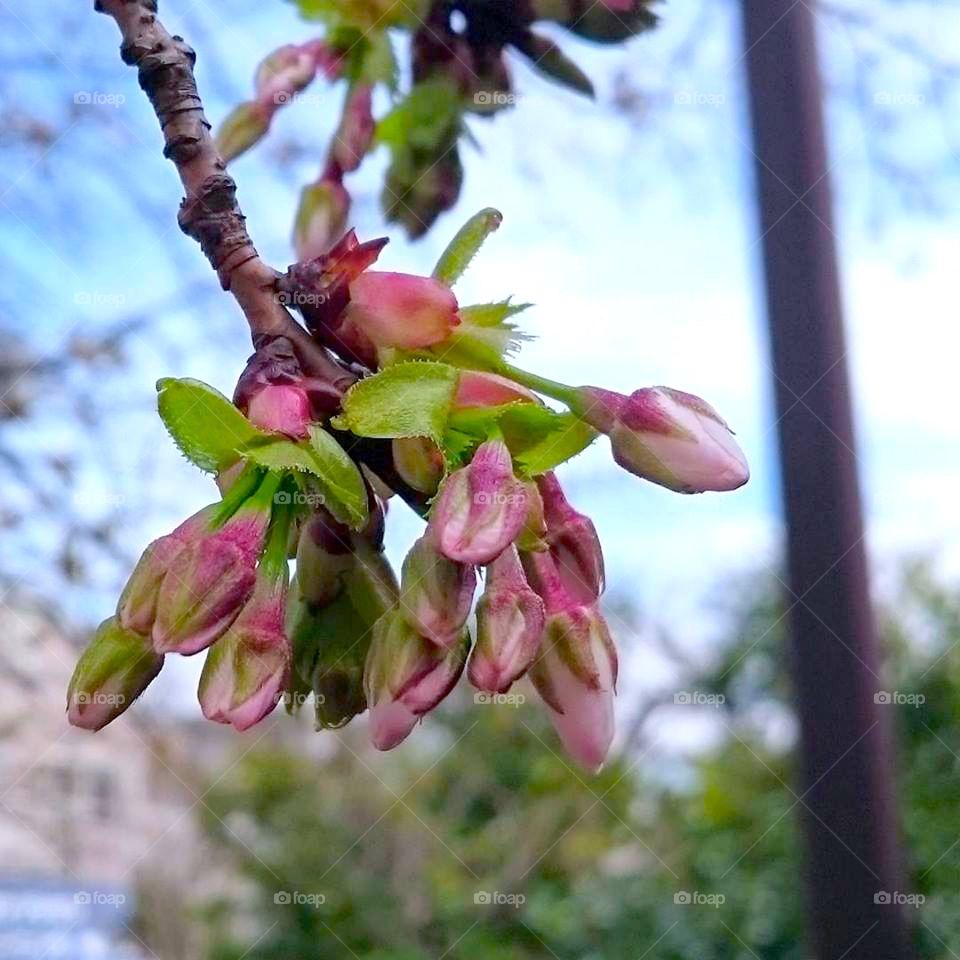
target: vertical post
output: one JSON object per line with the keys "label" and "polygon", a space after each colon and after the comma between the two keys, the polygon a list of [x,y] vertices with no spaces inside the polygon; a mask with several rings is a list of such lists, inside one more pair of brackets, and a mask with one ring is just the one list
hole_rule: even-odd
{"label": "vertical post", "polygon": [[810,939],[818,960],[905,960],[913,954],[901,907],[883,897],[901,890],[887,725],[874,697],[882,685],[870,600],[847,369],[813,14],[805,0],[742,0],[759,210],[778,424],[783,499],[786,517],[792,666],[801,729],[800,812],[804,835]]}

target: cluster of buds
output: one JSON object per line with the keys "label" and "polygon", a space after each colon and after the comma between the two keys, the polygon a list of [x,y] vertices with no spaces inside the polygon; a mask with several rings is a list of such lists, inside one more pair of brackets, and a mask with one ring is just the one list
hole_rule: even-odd
{"label": "cluster of buds", "polygon": [[248,466],[236,477],[221,501],[205,508],[147,547],[121,594],[114,616],[102,624],[78,664],[68,690],[68,715],[73,725],[98,730],[128,708],[160,671],[166,654],[191,655],[208,650],[199,690],[204,715],[243,730],[262,719],[276,704],[286,682],[291,652],[282,628],[286,589],[286,540],[289,517],[277,505],[280,477]]}
{"label": "cluster of buds", "polygon": [[217,146],[222,157],[228,162],[249,149],[266,135],[277,112],[290,103],[321,73],[330,79],[336,79],[342,68],[342,54],[323,40],[315,39],[302,44],[286,44],[270,54],[258,65],[254,79],[254,98],[237,106],[224,121],[217,133]]}
{"label": "cluster of buds", "polygon": [[[593,96],[592,81],[553,41],[536,29],[539,24],[559,24],[581,38],[598,43],[621,43],[656,24],[650,0],[505,0],[495,3],[473,0],[330,0],[321,16],[330,25],[325,39],[285,45],[266,58],[256,72],[254,99],[237,107],[222,124],[216,140],[227,161],[251,147],[266,134],[277,110],[297,97],[318,75],[349,84],[341,115],[318,178],[303,189],[293,231],[298,257],[305,260],[327,252],[344,231],[352,202],[343,177],[356,169],[377,138],[392,154],[380,202],[389,221],[401,224],[412,238],[424,234],[441,214],[455,205],[464,180],[459,145],[466,132],[464,115],[488,116],[517,102],[506,54],[518,51],[541,74],[581,94]],[[397,92],[397,66],[389,34],[404,30],[409,38],[410,82],[399,104],[378,123],[373,119],[372,96],[377,86],[385,86],[393,98]]]}
{"label": "cluster of buds", "polygon": [[[502,695],[528,676],[569,755],[589,770],[600,768],[612,742],[617,655],[600,606],[606,577],[596,526],[568,502],[554,468],[606,433],[616,462],[633,474],[676,492],[730,491],[748,480],[746,460],[724,421],[703,399],[665,387],[644,388],[626,396],[594,387],[572,387],[523,370],[505,359],[517,338],[510,301],[462,306],[451,287],[500,216],[484,210],[461,230],[429,278],[371,270],[386,241],[359,242],[351,231],[327,252],[294,266],[277,281],[277,292],[300,309],[314,340],[329,351],[332,369],[356,381],[351,387],[306,373],[291,342],[282,338],[261,343],[237,382],[233,404],[204,384],[181,380],[161,396],[160,413],[182,451],[199,465],[216,473],[222,498],[148,546],[123,591],[114,617],[103,623],[80,661],[69,690],[68,715],[75,725],[97,730],[123,712],[156,676],[166,655],[207,653],[198,693],[205,717],[244,730],[261,720],[284,698],[293,710],[312,695],[318,728],[338,728],[368,709],[372,743],[381,750],[395,747],[449,694],[463,674],[484,695]],[[396,577],[382,549],[387,500],[396,493],[427,520]],[[541,397],[561,401],[569,410],[555,411]]]}

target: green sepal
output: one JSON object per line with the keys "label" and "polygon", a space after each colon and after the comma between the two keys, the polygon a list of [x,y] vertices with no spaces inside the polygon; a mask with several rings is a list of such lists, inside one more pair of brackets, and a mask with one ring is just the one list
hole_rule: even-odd
{"label": "green sepal", "polygon": [[525,477],[537,476],[550,470],[580,453],[596,438],[597,433],[574,414],[567,412],[562,413],[537,403],[516,402],[494,407],[474,408],[458,411],[451,417],[443,448],[451,470],[465,462],[476,446],[496,434],[502,437],[511,452],[518,475]]}
{"label": "green sepal", "polygon": [[238,461],[240,448],[272,439],[271,434],[258,430],[224,395],[200,380],[165,378],[158,381],[158,411],[175,444],[189,461],[207,473],[217,473]]}
{"label": "green sepal", "polygon": [[368,499],[365,485],[358,467],[335,439],[320,426],[311,425],[309,440],[296,441],[268,435],[267,439],[244,448],[240,452],[244,458],[270,471],[296,472],[309,474],[319,488],[326,508],[340,521],[355,529],[361,529],[368,518]]}

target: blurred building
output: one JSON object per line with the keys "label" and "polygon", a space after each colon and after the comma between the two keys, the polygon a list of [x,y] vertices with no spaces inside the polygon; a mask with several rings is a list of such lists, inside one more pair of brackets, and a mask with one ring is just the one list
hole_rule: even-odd
{"label": "blurred building", "polygon": [[146,955],[145,951],[123,952],[117,941],[138,942],[131,928],[139,879],[147,873],[186,868],[196,833],[191,812],[199,794],[164,760],[165,745],[154,724],[135,709],[121,722],[93,735],[67,725],[63,699],[79,646],[69,631],[34,606],[8,603],[0,609],[0,821],[0,955],[7,960],[40,956],[79,959]]}
{"label": "blurred building", "polygon": [[[82,639],[35,604],[6,598],[0,611],[0,960],[122,960],[136,958],[191,960],[202,955],[190,909],[206,894],[239,891],[230,863],[203,839],[197,815],[209,811],[204,795],[246,750],[263,741],[285,743],[320,761],[330,746],[314,735],[307,715],[299,723],[279,714],[243,736],[217,724],[135,705],[122,719],[95,734],[69,727],[65,717],[65,694]],[[230,826],[229,833],[242,845],[242,837]]]}

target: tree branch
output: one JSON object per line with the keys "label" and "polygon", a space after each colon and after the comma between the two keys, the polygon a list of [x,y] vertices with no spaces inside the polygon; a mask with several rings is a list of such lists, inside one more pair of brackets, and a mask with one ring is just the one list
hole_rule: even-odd
{"label": "tree branch", "polygon": [[121,57],[126,64],[137,67],[140,85],[152,104],[165,138],[164,155],[175,164],[186,193],[177,219],[183,231],[196,240],[218,274],[222,287],[232,293],[248,321],[254,346],[277,335],[291,339],[305,373],[324,378],[342,392],[356,379],[298,324],[276,296],[274,286],[278,274],[260,258],[246,229],[245,220],[236,199],[236,185],[215,145],[194,78],[195,52],[179,37],[170,35],[157,17],[157,0],[95,0],[95,9],[113,17],[122,35]]}

